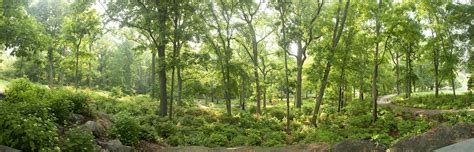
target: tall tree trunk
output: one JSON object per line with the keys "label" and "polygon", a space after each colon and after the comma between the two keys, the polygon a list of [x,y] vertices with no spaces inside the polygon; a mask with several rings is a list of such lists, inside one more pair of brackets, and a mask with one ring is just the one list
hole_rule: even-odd
{"label": "tall tree trunk", "polygon": [[302,97],[301,93],[302,89],[302,74],[303,58],[303,50],[301,42],[301,40],[298,40],[297,47],[298,45],[298,50],[296,58],[297,60],[297,68],[296,85],[296,102],[295,104],[297,109],[301,109],[302,101]]}
{"label": "tall tree trunk", "polygon": [[454,98],[456,98],[456,92],[455,89],[456,91],[455,82],[455,78],[451,78],[452,91],[453,93]]}
{"label": "tall tree trunk", "polygon": [[[406,68],[407,72],[406,77],[406,93],[405,98],[410,98],[411,92],[411,64],[410,66],[411,62],[411,51],[410,53],[411,46],[409,46],[406,51]],[[411,45],[410,43],[409,45]]]}
{"label": "tall tree trunk", "polygon": [[75,82],[76,87],[75,89],[77,90],[79,86],[79,77],[78,73],[79,65],[79,48],[82,41],[82,39],[79,39],[78,45],[77,43],[76,46],[76,55],[75,70]]}
{"label": "tall tree trunk", "polygon": [[160,45],[158,48],[158,54],[160,66],[159,69],[158,78],[159,76],[160,94],[160,113],[163,117],[167,115],[167,100],[166,81],[166,74],[165,49],[166,45],[164,44],[160,44]]}
{"label": "tall tree trunk", "polygon": [[374,67],[372,85],[372,107],[373,122],[376,122],[377,118],[377,105],[378,91],[377,84],[379,60],[379,50],[380,30],[380,13],[381,5],[382,1],[379,1],[378,4],[376,23],[376,46],[374,54]]}
{"label": "tall tree trunk", "polygon": [[54,82],[54,69],[53,54],[53,49],[54,48],[50,47],[48,49],[48,58],[49,68],[48,79],[49,85],[52,85]]}
{"label": "tall tree trunk", "polygon": [[396,79],[397,95],[400,95],[401,93],[401,86],[400,73],[399,58],[398,51],[396,54]]}
{"label": "tall tree trunk", "polygon": [[266,88],[265,79],[266,79],[264,74],[263,79],[263,84],[262,88],[263,92],[262,90],[263,94],[263,107],[265,110],[266,106]]}
{"label": "tall tree trunk", "polygon": [[177,81],[178,89],[177,102],[180,107],[182,104],[182,82],[181,69],[182,67],[180,63],[178,63],[177,68]]}
{"label": "tall tree trunk", "polygon": [[[92,69],[91,60],[89,60],[88,63],[88,76],[87,74],[88,87],[91,87],[92,85],[91,77]],[[92,44],[93,43],[89,44],[89,53],[92,54]]]}
{"label": "tall tree trunk", "polygon": [[[231,104],[230,87],[229,85],[230,81],[230,73],[229,64],[229,60],[228,58],[226,59],[225,70],[226,68],[225,73],[225,77],[226,81],[225,86],[226,90],[225,88],[225,94],[224,94],[226,102],[226,107],[227,113],[230,117],[232,115],[231,110]],[[230,44],[229,42],[228,44]],[[229,47],[228,49],[230,49]]]}
{"label": "tall tree trunk", "polygon": [[249,21],[248,24],[250,31],[252,35],[252,47],[254,68],[254,74],[256,86],[257,95],[256,96],[256,100],[257,106],[256,111],[258,117],[261,113],[261,89],[258,70],[259,63],[258,65],[258,44],[255,36],[255,32],[253,27]]}
{"label": "tall tree trunk", "polygon": [[245,103],[244,105],[246,96],[245,94],[246,90],[245,85],[245,79],[241,74],[241,93],[240,104],[240,108],[243,110],[245,110]]}
{"label": "tall tree trunk", "polygon": [[156,79],[156,52],[154,51],[152,51],[152,57],[151,61],[152,59],[151,72],[151,83],[150,81],[151,87],[151,95],[152,99],[156,98],[156,87],[155,83]]}
{"label": "tall tree trunk", "polygon": [[314,126],[317,126],[317,118],[319,114],[320,106],[322,102],[324,94],[328,81],[330,71],[337,45],[339,41],[344,28],[345,23],[350,3],[350,0],[347,0],[345,5],[344,12],[343,17],[342,15],[342,20],[340,20],[340,8],[342,4],[342,0],[339,0],[339,4],[336,14],[336,21],[333,33],[332,44],[332,45],[329,50],[329,56],[326,65],[323,78],[321,81],[321,85],[320,87],[318,96],[316,100],[316,104],[312,115],[312,122]]}
{"label": "tall tree trunk", "polygon": [[[58,77],[58,83],[61,87],[63,84],[63,75],[64,69],[59,62],[58,66],[59,65],[58,69],[59,68],[58,72],[59,70]],[[65,56],[65,49],[63,48],[61,48],[61,56]]]}
{"label": "tall tree trunk", "polygon": [[171,67],[172,69],[171,79],[170,94],[169,113],[169,119],[172,119],[173,110],[174,90],[175,73],[175,66],[172,65]]}
{"label": "tall tree trunk", "polygon": [[[291,119],[290,114],[290,109],[289,90],[289,81],[288,74],[289,76],[288,63],[288,43],[286,39],[286,29],[285,24],[281,24],[282,26],[281,30],[282,34],[282,41],[283,41],[282,45],[284,57],[285,75],[285,87],[284,91],[286,96],[286,115],[287,119],[286,126],[287,133],[291,133],[290,124]],[[284,4],[281,0],[279,0],[279,4],[280,21],[283,23],[285,23],[285,12],[286,12]]]}
{"label": "tall tree trunk", "polygon": [[[433,61],[434,69],[435,85],[434,83],[435,91],[435,97],[438,97],[439,95],[439,90],[440,86],[439,79],[439,49],[436,48],[436,45],[433,48]],[[432,22],[431,15],[428,15],[428,20],[430,24]],[[435,36],[434,30],[435,30],[434,28],[430,30],[433,37],[434,36]],[[438,37],[437,34],[436,37]],[[436,42],[434,43],[435,45],[436,43]],[[437,33],[438,35],[438,32]]]}

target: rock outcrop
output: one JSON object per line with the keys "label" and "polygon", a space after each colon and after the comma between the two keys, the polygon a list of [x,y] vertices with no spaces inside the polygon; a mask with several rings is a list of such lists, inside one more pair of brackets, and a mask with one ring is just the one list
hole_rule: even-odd
{"label": "rock outcrop", "polygon": [[131,152],[135,149],[131,148],[133,147],[122,145],[123,144],[119,141],[121,140],[112,140],[107,142],[101,143],[98,144],[103,148],[104,151],[111,152]]}
{"label": "rock outcrop", "polygon": [[444,126],[437,126],[433,128],[427,132],[421,135],[402,140],[395,144],[390,148],[390,152],[417,152],[432,151],[439,148],[443,147],[465,140],[472,136],[471,129],[471,125],[464,123],[459,123],[452,127]]}
{"label": "rock outcrop", "polygon": [[1,145],[0,146],[0,152],[21,152],[21,151],[16,149]]}
{"label": "rock outcrop", "polygon": [[338,152],[370,152],[385,152],[386,148],[385,147],[377,146],[376,144],[369,140],[358,139],[356,140],[348,140],[337,143],[332,146],[331,151]]}

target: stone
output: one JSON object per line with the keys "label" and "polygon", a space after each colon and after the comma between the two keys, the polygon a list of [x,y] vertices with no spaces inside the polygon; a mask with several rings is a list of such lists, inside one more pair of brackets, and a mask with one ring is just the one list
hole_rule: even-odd
{"label": "stone", "polygon": [[385,148],[381,146],[377,146],[376,144],[369,140],[359,139],[355,139],[357,140],[346,140],[335,144],[331,147],[331,151],[338,152],[349,152],[347,151],[356,152],[369,152],[367,151],[374,152],[385,152],[386,148]]}
{"label": "stone", "polygon": [[69,118],[69,122],[70,121],[75,124],[81,124],[85,122],[86,120],[85,116],[84,116],[80,114],[78,114],[72,113]]}
{"label": "stone", "polygon": [[401,140],[395,144],[390,148],[390,152],[424,152],[433,151],[442,147],[444,147],[466,139],[471,137],[471,130],[468,124],[459,123],[452,127],[444,126],[436,126],[431,129],[427,132],[421,135],[412,137],[407,139]]}
{"label": "stone", "polygon": [[91,131],[95,137],[102,137],[106,135],[105,131],[104,127],[103,127],[97,123],[93,121],[88,121],[81,126],[82,127]]}
{"label": "stone", "polygon": [[21,152],[21,151],[16,149],[1,145],[0,146],[0,152]]}
{"label": "stone", "polygon": [[472,151],[474,148],[474,138],[467,140],[462,142],[451,145],[435,150],[434,152],[465,152]]}
{"label": "stone", "polygon": [[122,145],[121,141],[116,139],[117,140],[111,140],[107,142],[103,143],[99,143],[102,148],[107,151],[112,152],[131,152],[135,149],[131,148],[133,147]]}

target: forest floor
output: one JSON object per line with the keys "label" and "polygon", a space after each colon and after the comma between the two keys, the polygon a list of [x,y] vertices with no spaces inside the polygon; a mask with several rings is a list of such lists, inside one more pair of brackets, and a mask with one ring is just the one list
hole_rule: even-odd
{"label": "forest floor", "polygon": [[474,112],[474,109],[466,109],[460,110],[448,109],[444,110],[436,109],[431,109],[417,108],[401,106],[400,105],[396,105],[390,102],[390,98],[391,98],[397,95],[395,94],[390,94],[392,95],[387,95],[383,96],[378,99],[377,104],[381,106],[386,106],[391,108],[395,110],[400,110],[404,112],[409,112],[418,115],[434,115],[442,113],[454,113],[464,111],[470,112]]}

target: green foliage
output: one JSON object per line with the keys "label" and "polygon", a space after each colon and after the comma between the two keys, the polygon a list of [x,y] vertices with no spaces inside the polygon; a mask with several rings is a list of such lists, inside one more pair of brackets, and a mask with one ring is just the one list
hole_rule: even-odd
{"label": "green foliage", "polygon": [[213,147],[220,147],[224,146],[228,144],[228,140],[226,136],[218,133],[212,133],[209,137],[207,143],[208,141],[208,145],[206,146]]}
{"label": "green foliage", "polygon": [[72,128],[69,130],[65,132],[64,150],[67,151],[88,152],[95,151],[96,147],[93,134],[89,130],[81,128],[82,127],[75,127],[77,128]]}
{"label": "green foliage", "polygon": [[469,109],[474,108],[474,96],[471,95],[467,93],[468,94],[463,94],[454,96],[449,94],[445,94],[439,95],[437,98],[436,96],[431,94],[427,95],[412,97],[408,99],[399,99],[392,102],[404,106],[420,108],[435,109]]}
{"label": "green foliage", "polygon": [[110,130],[110,134],[112,137],[120,139],[124,144],[129,145],[133,145],[137,144],[140,140],[147,140],[148,135],[147,129],[140,125],[140,124],[139,120],[135,118],[128,113],[124,112],[123,112],[114,116],[113,122],[115,122]]}
{"label": "green foliage", "polygon": [[5,96],[6,96],[4,100],[8,102],[15,103],[22,102],[26,102],[30,103],[38,101],[38,99],[44,98],[48,96],[47,91],[46,93],[46,88],[41,87],[37,85],[36,85],[24,78],[19,78],[21,79],[16,79],[12,81],[11,82],[7,87],[8,88],[5,92]]}
{"label": "green foliage", "polygon": [[0,130],[2,130],[0,133],[0,144],[9,146],[14,148],[21,149],[25,151],[39,151],[46,148],[53,148],[57,145],[58,141],[58,135],[56,125],[50,119],[46,119],[32,115],[28,115],[22,114],[15,108],[16,104],[4,103],[0,103],[0,125]]}
{"label": "green foliage", "polygon": [[51,107],[51,111],[56,118],[57,118],[56,122],[60,124],[64,124],[67,119],[68,119],[72,112],[72,101],[68,100],[63,100],[62,98],[58,97],[53,97],[49,102],[49,107]]}

